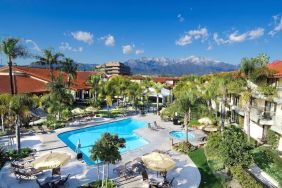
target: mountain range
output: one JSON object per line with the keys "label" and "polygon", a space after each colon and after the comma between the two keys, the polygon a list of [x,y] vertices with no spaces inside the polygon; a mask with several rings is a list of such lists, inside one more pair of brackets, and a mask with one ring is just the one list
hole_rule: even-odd
{"label": "mountain range", "polygon": [[133,59],[123,62],[130,67],[133,74],[161,75],[167,75],[180,76],[188,74],[199,74],[199,75],[217,72],[223,72],[230,71],[238,69],[239,66],[226,63],[205,58],[205,57],[190,56],[186,58],[173,59],[169,58],[154,58],[144,57],[137,59]]}

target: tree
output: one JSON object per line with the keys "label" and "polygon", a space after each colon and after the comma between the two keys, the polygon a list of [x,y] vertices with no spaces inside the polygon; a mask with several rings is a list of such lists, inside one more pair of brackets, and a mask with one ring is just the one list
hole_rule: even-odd
{"label": "tree", "polygon": [[17,151],[20,152],[21,147],[20,143],[20,126],[21,126],[24,119],[30,115],[30,110],[33,105],[33,102],[32,97],[31,97],[27,95],[16,95],[12,97],[10,103],[10,112],[14,117],[14,121],[16,132]]}
{"label": "tree", "polygon": [[252,95],[258,92],[259,92],[265,95],[270,95],[275,93],[275,91],[272,86],[268,86],[266,82],[267,78],[267,77],[274,73],[268,69],[266,65],[267,65],[269,61],[269,57],[264,54],[261,54],[256,57],[252,58],[243,58],[241,61],[240,66],[240,70],[244,75],[245,83],[245,89],[241,91],[242,102],[245,107],[244,110],[245,115],[244,120],[244,125],[246,125],[247,130],[248,140],[250,143],[250,119],[252,103]]}
{"label": "tree", "polygon": [[65,58],[62,62],[62,65],[61,70],[66,73],[68,78],[67,79],[67,86],[70,87],[72,82],[76,79],[77,75],[78,65],[74,63],[74,61],[73,60],[69,58]]}
{"label": "tree", "polygon": [[244,134],[240,129],[235,127],[232,127],[228,129],[225,129],[222,137],[222,141],[220,145],[221,149],[221,153],[223,157],[224,165],[228,167],[240,165],[241,166],[246,167],[251,164],[252,160],[252,157],[250,153],[252,148],[248,143],[246,138]]}
{"label": "tree", "polygon": [[[101,138],[95,143],[90,151],[91,155],[90,156],[91,159],[98,162],[99,165],[99,161],[106,163],[108,167],[107,174],[107,180],[109,177],[109,164],[114,164],[119,161],[121,160],[121,155],[119,149],[125,147],[125,139],[123,138],[119,138],[118,135],[112,135],[109,133],[104,133]],[[99,173],[99,166],[97,169],[98,175]]]}
{"label": "tree", "polygon": [[19,44],[20,40],[21,39],[16,38],[12,38],[10,37],[1,41],[0,52],[4,53],[7,57],[9,70],[10,88],[12,96],[15,92],[13,77],[12,73],[13,61],[14,60],[19,57],[26,57],[28,53],[27,54],[26,48]]}
{"label": "tree", "polygon": [[54,68],[53,65],[59,64],[63,62],[62,61],[61,59],[64,55],[63,54],[59,52],[55,52],[51,49],[46,49],[42,51],[43,55],[44,56],[35,56],[36,60],[37,59],[39,60],[33,63],[35,64],[44,65],[48,65],[49,67],[51,79],[52,81],[54,78],[53,72]]}
{"label": "tree", "polygon": [[109,109],[112,105],[112,97],[109,95],[106,96],[106,101],[108,113],[108,117],[109,115]]}
{"label": "tree", "polygon": [[92,88],[91,89],[92,93],[94,93],[93,98],[94,96],[94,100],[96,103],[98,96],[98,92],[99,88],[100,84],[99,86],[101,80],[101,76],[97,75],[93,75],[89,76],[87,83],[91,85]]}
{"label": "tree", "polygon": [[55,116],[57,120],[60,120],[61,118],[61,112],[68,106],[66,105],[71,105],[73,102],[73,97],[65,88],[65,84],[63,79],[61,75],[59,75],[56,80],[52,80],[51,82],[47,84],[47,86],[50,91],[51,92],[47,94],[42,97],[42,100],[44,104],[47,108],[47,110],[50,114]]}
{"label": "tree", "polygon": [[132,107],[133,105],[135,109],[136,112],[137,110],[137,102],[138,96],[139,98],[142,92],[142,89],[138,83],[132,82],[131,82],[128,87],[126,93],[127,91],[127,96],[132,103]]}
{"label": "tree", "polygon": [[164,85],[160,83],[155,83],[153,86],[154,89],[156,94],[157,100],[157,115],[159,115],[159,97],[161,93],[161,91],[164,87]]}
{"label": "tree", "polygon": [[9,94],[3,94],[1,95],[0,96],[0,108],[1,122],[2,130],[4,133],[5,129],[4,120],[5,114],[6,116],[9,112],[10,105],[10,101],[12,96]]}

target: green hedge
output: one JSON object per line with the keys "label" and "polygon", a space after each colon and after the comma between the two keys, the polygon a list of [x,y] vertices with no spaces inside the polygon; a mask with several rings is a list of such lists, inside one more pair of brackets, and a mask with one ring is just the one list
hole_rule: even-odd
{"label": "green hedge", "polygon": [[22,149],[21,149],[20,153],[17,153],[17,150],[10,150],[6,152],[6,156],[12,160],[24,158],[29,156],[30,152],[31,154],[33,150],[29,148],[24,148]]}
{"label": "green hedge", "polygon": [[233,177],[240,183],[243,188],[263,188],[263,186],[258,182],[247,172],[240,166],[232,166],[234,167],[230,167],[230,171]]}
{"label": "green hedge", "polygon": [[189,151],[193,151],[197,149],[197,148],[188,142],[178,142],[180,143],[176,143],[173,145],[173,149],[180,152],[187,154]]}
{"label": "green hedge", "polygon": [[273,149],[277,149],[279,142],[279,135],[273,131],[269,129],[267,133],[266,139],[267,143],[267,144],[271,145]]}

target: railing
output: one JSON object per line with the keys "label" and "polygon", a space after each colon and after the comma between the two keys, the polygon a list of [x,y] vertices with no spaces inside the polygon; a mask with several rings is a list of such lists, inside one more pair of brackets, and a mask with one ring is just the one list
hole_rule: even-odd
{"label": "railing", "polygon": [[263,123],[271,125],[273,124],[273,120],[275,119],[275,112],[273,111],[268,111],[263,108],[253,107],[251,109],[251,119],[254,121],[258,121],[262,123],[261,121],[263,121]]}

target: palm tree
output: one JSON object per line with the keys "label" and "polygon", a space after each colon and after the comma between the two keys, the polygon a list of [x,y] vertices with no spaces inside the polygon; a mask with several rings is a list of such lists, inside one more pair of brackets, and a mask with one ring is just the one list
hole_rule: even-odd
{"label": "palm tree", "polygon": [[134,105],[135,111],[137,111],[137,101],[138,97],[140,97],[142,92],[142,88],[141,87],[138,83],[132,82],[131,82],[128,87],[126,91],[127,93],[127,97],[131,100],[133,107]]}
{"label": "palm tree", "polygon": [[191,119],[191,109],[201,102],[200,94],[196,87],[191,83],[190,88],[189,87],[185,90],[178,96],[177,97],[176,101],[175,101],[180,111],[184,113],[184,123],[186,134],[186,142],[188,142],[188,124],[190,123]]}
{"label": "palm tree", "polygon": [[70,58],[66,58],[62,61],[62,65],[61,70],[66,73],[68,78],[67,79],[67,84],[69,88],[71,84],[76,78],[77,76],[78,65],[74,63],[74,61]]}
{"label": "palm tree", "polygon": [[17,151],[20,152],[21,147],[20,138],[20,126],[21,126],[24,119],[30,115],[30,109],[31,109],[33,105],[33,101],[31,97],[27,95],[17,95],[13,96],[10,102],[10,111],[13,116],[14,116],[14,120],[16,132]]}
{"label": "palm tree", "polygon": [[44,65],[48,65],[51,75],[50,75],[52,80],[54,79],[53,70],[54,69],[53,65],[60,64],[62,62],[61,59],[64,55],[63,54],[59,52],[55,52],[51,49],[46,49],[42,51],[43,55],[44,56],[35,56],[36,60],[37,59],[39,60],[33,63],[35,64]]}
{"label": "palm tree", "polygon": [[10,84],[11,95],[15,94],[15,92],[13,78],[12,72],[13,60],[19,57],[26,57],[28,53],[27,54],[26,48],[20,45],[19,44],[20,39],[16,38],[10,38],[12,37],[8,38],[7,38],[1,41],[0,52],[4,53],[7,57],[8,61],[9,72]]}
{"label": "palm tree", "polygon": [[94,100],[96,103],[98,96],[97,94],[99,89],[101,78],[101,76],[95,75],[91,75],[88,79],[87,83],[91,85],[92,89],[92,91],[94,94]]}
{"label": "palm tree", "polygon": [[250,143],[250,118],[252,103],[252,95],[256,92],[260,91],[264,94],[268,94],[267,95],[271,94],[276,91],[272,90],[271,89],[271,93],[268,93],[261,90],[260,89],[261,86],[270,87],[272,86],[267,86],[265,82],[267,77],[268,77],[273,73],[265,66],[267,65],[269,61],[269,57],[265,54],[261,54],[256,57],[252,58],[244,58],[241,60],[240,67],[240,71],[245,74],[244,75],[245,83],[246,83],[245,88],[241,93],[243,105],[245,106],[244,111],[245,116],[244,119],[244,125],[245,125],[247,129],[248,140]]}
{"label": "palm tree", "polygon": [[[109,164],[114,164],[119,161],[121,160],[121,155],[119,149],[125,147],[125,139],[123,138],[119,138],[118,135],[112,135],[109,133],[104,133],[101,139],[95,142],[90,152],[91,153],[90,158],[95,161],[101,161],[107,164],[108,168],[107,173],[107,177],[106,181],[109,177]],[[98,167],[97,170],[99,171]]]}
{"label": "palm tree", "polygon": [[5,131],[4,120],[5,115],[8,114],[9,110],[9,106],[11,98],[11,95],[9,94],[4,94],[0,95],[0,107],[1,123],[3,133]]}
{"label": "palm tree", "polygon": [[164,85],[160,83],[155,83],[153,86],[154,89],[157,97],[157,115],[159,115],[159,96],[161,93],[161,91],[164,87]]}

